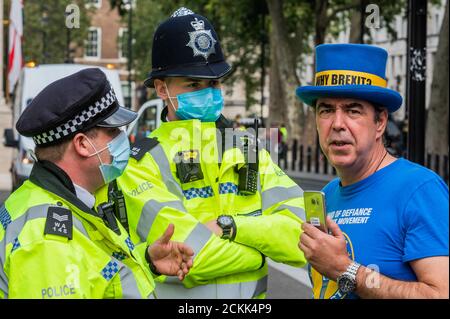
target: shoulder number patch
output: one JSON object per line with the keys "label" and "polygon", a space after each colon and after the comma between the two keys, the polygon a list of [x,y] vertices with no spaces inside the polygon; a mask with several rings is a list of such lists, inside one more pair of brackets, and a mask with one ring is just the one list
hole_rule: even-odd
{"label": "shoulder number patch", "polygon": [[66,237],[72,240],[72,236],[73,224],[72,215],[71,211],[65,208],[61,207],[56,207],[52,206],[48,208],[46,224],[45,227],[44,234],[51,234]]}

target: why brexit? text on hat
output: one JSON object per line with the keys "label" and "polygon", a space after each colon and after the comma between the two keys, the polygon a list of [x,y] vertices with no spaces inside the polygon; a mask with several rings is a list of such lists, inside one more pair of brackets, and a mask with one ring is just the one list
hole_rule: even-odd
{"label": "why brexit? text on hat", "polygon": [[387,88],[387,81],[385,75],[387,56],[387,52],[383,49],[375,46],[362,44],[324,44],[316,47],[316,66],[315,85],[311,86],[302,86],[298,88],[296,92],[299,98],[305,103],[311,106],[314,106],[318,98],[331,97],[337,97],[353,98],[363,100],[386,107],[389,112],[394,112],[399,109],[402,104],[402,96],[397,92]]}

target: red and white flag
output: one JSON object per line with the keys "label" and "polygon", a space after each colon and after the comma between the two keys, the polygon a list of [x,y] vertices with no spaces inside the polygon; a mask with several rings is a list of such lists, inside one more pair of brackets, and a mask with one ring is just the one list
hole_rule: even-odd
{"label": "red and white flag", "polygon": [[9,39],[8,62],[8,70],[9,92],[12,93],[15,85],[19,78],[21,70],[23,66],[22,47],[23,25],[23,0],[12,0],[11,5],[9,23]]}

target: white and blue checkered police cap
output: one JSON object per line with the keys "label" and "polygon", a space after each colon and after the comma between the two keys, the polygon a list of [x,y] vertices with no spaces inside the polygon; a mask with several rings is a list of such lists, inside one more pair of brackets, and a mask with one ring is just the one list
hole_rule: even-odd
{"label": "white and blue checkered police cap", "polygon": [[108,127],[118,127],[128,124],[136,118],[137,114],[120,106],[113,89],[103,72],[97,68],[88,68],[56,81],[44,88],[32,101],[21,115],[16,125],[17,130],[21,135],[32,137],[37,146],[45,146],[55,144],[79,132],[85,131],[95,126]]}

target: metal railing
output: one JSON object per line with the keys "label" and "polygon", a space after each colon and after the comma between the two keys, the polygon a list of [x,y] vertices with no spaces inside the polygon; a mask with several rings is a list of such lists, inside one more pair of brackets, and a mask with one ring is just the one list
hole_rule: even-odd
{"label": "metal railing", "polygon": [[[279,166],[285,170],[296,171],[294,172],[310,173],[324,175],[336,176],[336,170],[331,165],[326,158],[319,147],[308,145],[300,145],[297,140],[294,140],[291,146],[287,150],[286,152],[279,154]],[[449,184],[449,158],[447,154],[432,154],[428,153],[425,157],[425,166],[440,175],[447,184]]]}
{"label": "metal railing", "polygon": [[446,183],[449,184],[449,160],[448,155],[435,154],[427,153],[425,157],[425,166],[441,176]]}
{"label": "metal railing", "polygon": [[284,153],[280,154],[279,163],[283,169],[287,170],[325,175],[336,175],[336,170],[331,165],[326,158],[319,147],[307,145],[299,145],[298,141],[294,140],[291,147]]}

